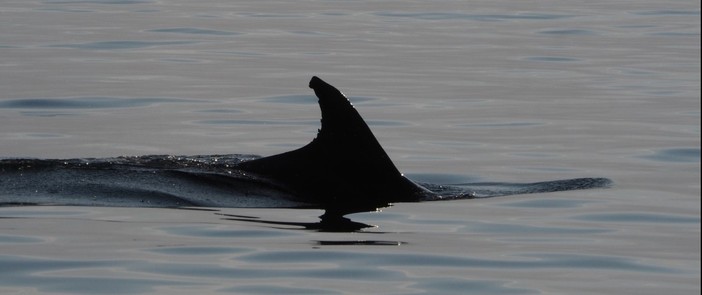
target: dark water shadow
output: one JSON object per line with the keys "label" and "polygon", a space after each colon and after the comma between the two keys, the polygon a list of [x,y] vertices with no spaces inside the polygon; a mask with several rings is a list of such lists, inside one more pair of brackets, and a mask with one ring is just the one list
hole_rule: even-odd
{"label": "dark water shadow", "polygon": [[323,241],[319,240],[315,241],[317,245],[322,246],[399,246],[404,245],[409,243],[400,241],[374,240],[362,240],[340,241]]}
{"label": "dark water shadow", "polygon": [[[245,222],[258,224],[269,225],[276,229],[291,230],[298,230],[322,232],[335,233],[356,233],[360,232],[376,234],[383,234],[383,232],[364,232],[363,230],[369,228],[377,228],[377,226],[354,221],[341,215],[331,214],[327,211],[324,215],[320,216],[320,221],[316,222],[294,222],[265,220],[252,216],[236,215],[232,214],[214,213],[217,215],[224,216],[223,220]],[[409,242],[392,240],[361,239],[337,240],[315,240],[311,241],[315,248],[323,246],[398,246],[409,244]]]}
{"label": "dark water shadow", "polygon": [[306,230],[322,232],[357,232],[367,228],[375,228],[376,226],[353,221],[350,219],[340,215],[329,215],[325,214],[321,216],[319,222],[292,222],[282,221],[264,220],[257,217],[218,213],[215,213],[216,215],[223,216],[223,220],[239,221],[259,224],[274,225],[278,229],[291,229],[290,226],[295,227],[299,230]]}

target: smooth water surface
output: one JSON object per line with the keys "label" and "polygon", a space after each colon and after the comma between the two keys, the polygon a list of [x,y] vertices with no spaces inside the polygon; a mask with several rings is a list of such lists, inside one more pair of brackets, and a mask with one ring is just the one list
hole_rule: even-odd
{"label": "smooth water surface", "polygon": [[490,199],[400,204],[375,212],[351,214],[349,231],[327,232],[318,227],[320,210],[231,208],[211,210],[79,207],[0,207],[0,293],[132,294],[136,293],[335,294],[696,294],[700,293],[700,3],[691,1],[516,1],[306,1],[267,3],[256,1],[61,1],[2,1],[0,11],[0,157],[75,158],[147,155],[274,154],[301,147],[315,137],[320,112],[306,82],[316,74],[347,94],[400,170],[414,179],[433,183],[528,182],[581,177],[608,177],[615,185],[609,189],[519,195]]}

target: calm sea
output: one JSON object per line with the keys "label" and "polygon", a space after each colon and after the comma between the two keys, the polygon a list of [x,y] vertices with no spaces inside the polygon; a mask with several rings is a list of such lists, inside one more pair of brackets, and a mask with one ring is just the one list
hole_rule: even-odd
{"label": "calm sea", "polygon": [[154,154],[184,155],[246,153],[269,155],[301,147],[313,138],[319,125],[319,109],[307,82],[315,74],[347,93],[398,167],[413,179],[431,182],[493,181],[524,182],[583,177],[608,177],[614,181],[614,188],[444,202],[401,204],[375,212],[352,214],[349,219],[374,226],[357,232],[320,232],[312,229],[321,210],[223,208],[214,211],[134,208],[54,207],[0,207],[0,293],[131,294],[140,293],[195,294],[700,294],[700,2],[686,1],[361,1],[13,0],[0,2],[0,157],[72,158]]}

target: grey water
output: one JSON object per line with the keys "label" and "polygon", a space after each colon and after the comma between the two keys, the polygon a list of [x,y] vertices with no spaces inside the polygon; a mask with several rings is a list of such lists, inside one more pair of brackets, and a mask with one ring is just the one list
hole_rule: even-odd
{"label": "grey water", "polygon": [[373,226],[331,233],[315,227],[321,210],[229,208],[180,209],[49,206],[0,208],[0,293],[115,294],[368,294],[699,294],[700,286],[700,3],[693,1],[359,1],[197,1],[45,0],[0,2],[0,158],[92,158],[149,155],[275,154],[300,147],[315,138],[320,112],[306,82],[316,74],[346,93],[400,170],[414,180],[432,183],[527,182],[584,177],[608,177],[615,183],[611,188],[508,196],[498,198],[399,204],[374,212],[347,215],[351,222]]}

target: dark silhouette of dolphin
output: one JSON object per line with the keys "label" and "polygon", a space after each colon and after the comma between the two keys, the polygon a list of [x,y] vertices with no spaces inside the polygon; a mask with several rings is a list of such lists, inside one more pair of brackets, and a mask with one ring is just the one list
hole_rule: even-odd
{"label": "dark silhouette of dolphin", "polygon": [[311,79],[309,86],[316,93],[321,110],[321,128],[313,141],[299,149],[280,154],[244,162],[238,165],[241,170],[255,173],[285,184],[292,194],[302,196],[308,201],[341,210],[355,210],[358,205],[377,208],[385,204],[395,202],[416,202],[435,194],[405,177],[400,173],[373,134],[363,119],[350,102],[339,90],[315,76]]}
{"label": "dark silhouette of dolphin", "polygon": [[262,158],[248,155],[171,156],[147,156],[92,159],[0,159],[0,205],[80,205],[158,207],[300,207],[326,209],[322,219],[328,225],[349,224],[342,216],[353,212],[372,211],[395,202],[411,202],[491,197],[508,195],[606,187],[612,182],[605,178],[582,178],[529,183],[474,183],[447,185],[415,183],[401,174],[385,152],[363,119],[344,95],[334,87],[314,76],[308,84],[318,97],[322,115],[321,126],[315,139],[305,146],[289,152]]}

